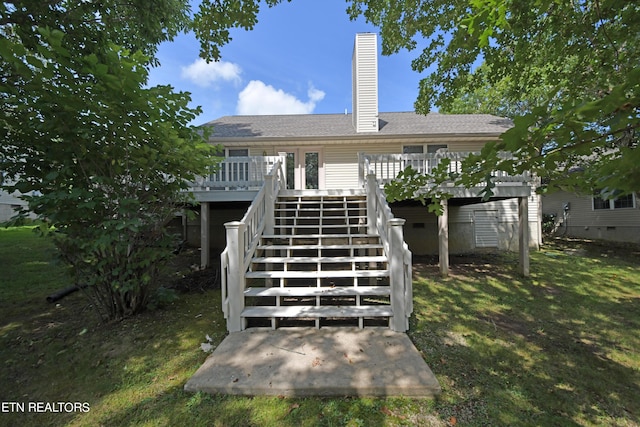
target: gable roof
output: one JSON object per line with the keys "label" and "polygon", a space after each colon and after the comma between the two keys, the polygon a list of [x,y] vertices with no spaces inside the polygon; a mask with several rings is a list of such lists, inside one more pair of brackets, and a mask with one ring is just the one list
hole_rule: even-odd
{"label": "gable roof", "polygon": [[369,139],[408,136],[444,136],[467,135],[497,136],[513,126],[511,120],[487,114],[448,114],[430,113],[426,115],[420,115],[413,112],[396,112],[392,113],[379,113],[379,132],[357,133],[353,125],[351,114],[274,115],[234,116],[227,116],[208,122],[202,126],[213,127],[210,140],[238,138],[238,139],[267,138],[342,138],[363,137]]}

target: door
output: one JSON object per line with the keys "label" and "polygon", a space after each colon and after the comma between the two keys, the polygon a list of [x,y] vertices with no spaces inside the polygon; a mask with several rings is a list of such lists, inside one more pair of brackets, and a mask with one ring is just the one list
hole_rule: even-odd
{"label": "door", "polygon": [[324,165],[321,147],[305,147],[303,148],[288,148],[277,151],[287,153],[286,165],[287,183],[287,189],[320,189],[324,188]]}
{"label": "door", "polygon": [[486,211],[482,210],[476,210],[474,213],[474,223],[475,245],[477,248],[488,247],[498,247],[498,210],[490,210]]}

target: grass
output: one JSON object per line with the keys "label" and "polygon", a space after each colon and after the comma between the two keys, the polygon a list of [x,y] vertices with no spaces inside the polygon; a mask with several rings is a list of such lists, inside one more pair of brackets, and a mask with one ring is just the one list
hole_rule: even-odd
{"label": "grass", "polygon": [[225,326],[220,309],[220,291],[187,293],[165,307],[119,322],[101,324],[80,291],[52,305],[44,301],[47,294],[67,286],[63,268],[52,262],[53,247],[26,228],[0,229],[0,402],[88,402],[90,412],[0,413],[0,425],[105,426],[380,426],[393,425],[450,426],[455,425],[640,426],[640,253],[637,248],[612,248],[564,241],[554,243],[531,255],[531,278],[520,278],[516,272],[516,258],[511,254],[486,254],[481,256],[452,258],[452,275],[441,279],[434,264],[415,263],[414,308],[409,335],[442,384],[443,392],[437,399],[390,398],[386,399],[352,398],[341,399],[214,396],[184,393],[183,386],[207,356],[198,348],[208,334],[216,345],[225,337]]}

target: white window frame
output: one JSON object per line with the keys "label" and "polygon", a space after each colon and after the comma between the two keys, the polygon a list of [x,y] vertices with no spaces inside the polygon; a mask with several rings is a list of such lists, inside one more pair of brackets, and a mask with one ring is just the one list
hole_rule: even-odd
{"label": "white window frame", "polygon": [[[631,193],[632,201],[632,206],[626,207],[615,207],[615,202],[618,198],[608,200],[604,200],[596,196],[592,196],[592,210],[595,211],[617,210],[624,209],[635,209],[637,206],[637,201],[634,193]],[[603,200],[606,204],[608,201],[609,207],[607,208],[596,208],[595,205],[597,199]]]}

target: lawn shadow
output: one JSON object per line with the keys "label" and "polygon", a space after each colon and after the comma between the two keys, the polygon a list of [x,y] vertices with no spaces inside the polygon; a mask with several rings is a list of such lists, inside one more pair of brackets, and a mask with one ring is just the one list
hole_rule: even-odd
{"label": "lawn shadow", "polygon": [[[436,264],[415,264],[414,297],[418,308],[412,321],[410,335],[443,385],[443,397],[450,393],[453,402],[442,403],[439,411],[444,420],[453,415],[459,421],[521,424],[525,419],[537,425],[614,423],[623,420],[639,423],[640,406],[636,398],[640,393],[638,369],[628,359],[640,345],[640,341],[631,331],[640,329],[640,308],[638,304],[640,284],[637,267],[621,264],[623,269],[632,268],[631,274],[609,282],[601,276],[606,273],[598,259],[558,254],[552,256],[536,253],[532,262],[532,278],[518,277],[511,255],[506,254],[491,264],[481,258],[474,261],[452,262],[450,278],[440,278]],[[593,284],[597,289],[588,289],[582,284]]]}

